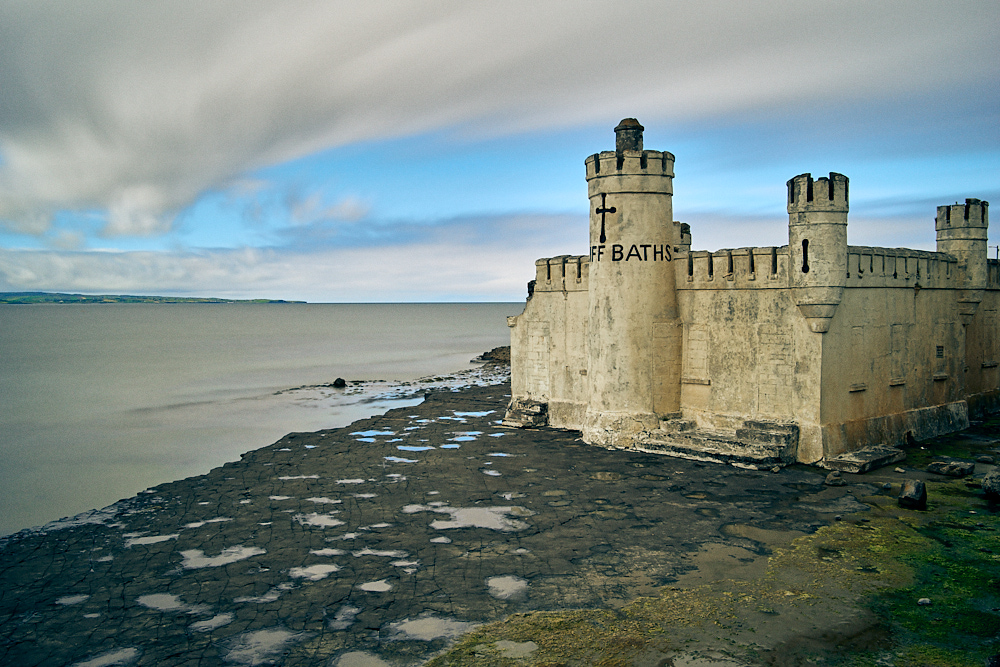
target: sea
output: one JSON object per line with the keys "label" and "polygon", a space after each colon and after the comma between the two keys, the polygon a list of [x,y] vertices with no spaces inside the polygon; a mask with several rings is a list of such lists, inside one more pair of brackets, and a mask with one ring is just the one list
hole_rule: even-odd
{"label": "sea", "polygon": [[[204,473],[251,450],[271,444],[287,433],[341,427],[392,408],[418,404],[428,389],[445,389],[497,380],[473,358],[490,349],[510,343],[506,317],[522,312],[524,303],[377,304],[68,304],[0,305],[0,536],[115,503],[158,484]],[[349,382],[343,390],[330,386],[339,377]]]}

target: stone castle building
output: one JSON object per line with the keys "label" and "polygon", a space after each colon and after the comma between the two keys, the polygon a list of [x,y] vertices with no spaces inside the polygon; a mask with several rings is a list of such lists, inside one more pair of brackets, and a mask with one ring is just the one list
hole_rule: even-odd
{"label": "stone castle building", "polygon": [[595,154],[585,160],[590,206],[590,253],[539,259],[523,314],[511,318],[512,399],[504,421],[511,426],[547,425],[581,431],[586,442],[759,467],[794,462],[825,463],[859,450],[896,445],[967,427],[971,415],[992,410],[1000,401],[1000,351],[997,346],[997,310],[1000,305],[1000,265],[987,257],[988,203],[975,199],[936,208],[937,252],[847,245],[848,177],[835,173],[816,179],[805,173],[787,181],[788,243],[782,246],[693,251],[689,227],[672,219],[673,154],[643,149],[641,124],[626,118],[616,128],[616,149]]}

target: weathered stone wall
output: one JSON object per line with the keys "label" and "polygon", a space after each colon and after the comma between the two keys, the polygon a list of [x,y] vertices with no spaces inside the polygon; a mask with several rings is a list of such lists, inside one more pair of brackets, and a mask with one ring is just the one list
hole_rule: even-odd
{"label": "weathered stone wall", "polygon": [[959,320],[954,290],[931,288],[856,287],[847,289],[828,333],[824,334],[822,412],[825,452],[829,457],[869,444],[901,445],[909,434],[918,440],[967,426],[967,407],[965,403],[965,330]]}
{"label": "weathered stone wall", "polygon": [[796,424],[800,426],[799,459],[812,460],[821,457],[821,437],[819,413],[820,361],[821,337],[810,331],[792,296],[787,277],[788,246],[693,252],[677,266],[678,301],[684,328],[681,383],[681,410],[685,418],[695,420],[701,429],[736,429],[747,419]]}
{"label": "weathered stone wall", "polygon": [[969,404],[970,417],[980,418],[985,414],[1000,410],[1000,342],[998,342],[998,310],[1000,310],[1000,262],[989,260],[989,280],[983,298],[972,321],[966,328],[966,399]]}
{"label": "weathered stone wall", "polygon": [[522,314],[508,319],[511,330],[511,370],[512,396],[548,404],[548,424],[561,428],[581,429],[588,401],[587,354],[589,258],[585,256],[560,256],[537,260],[534,290]]}

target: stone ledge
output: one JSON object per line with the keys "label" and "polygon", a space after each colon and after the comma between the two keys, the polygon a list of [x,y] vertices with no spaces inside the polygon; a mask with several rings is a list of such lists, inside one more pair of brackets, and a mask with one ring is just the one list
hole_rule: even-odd
{"label": "stone ledge", "polygon": [[901,461],[906,458],[905,452],[897,448],[885,446],[874,446],[851,452],[847,452],[830,459],[822,459],[817,465],[822,468],[851,473],[863,473],[873,469]]}
{"label": "stone ledge", "polygon": [[676,432],[661,431],[652,431],[645,439],[637,443],[635,448],[641,451],[691,460],[730,464],[736,467],[754,469],[770,469],[776,467],[782,467],[794,462],[794,449],[783,442],[745,442],[738,437],[737,432],[701,430]]}

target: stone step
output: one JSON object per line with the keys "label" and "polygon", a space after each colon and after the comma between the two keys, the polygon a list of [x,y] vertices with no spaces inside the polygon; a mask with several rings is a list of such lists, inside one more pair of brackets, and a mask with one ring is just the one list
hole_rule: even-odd
{"label": "stone step", "polygon": [[679,418],[671,418],[669,419],[661,419],[659,431],[670,433],[689,431],[696,429],[696,423],[692,420],[687,420]]}
{"label": "stone step", "polygon": [[636,445],[642,451],[693,460],[732,464],[737,467],[756,469],[767,469],[785,466],[795,461],[796,436],[794,444],[776,434],[770,438],[761,436],[758,429],[750,440],[739,436],[740,429],[732,431],[700,429],[686,431],[670,432],[661,430],[653,431]]}

